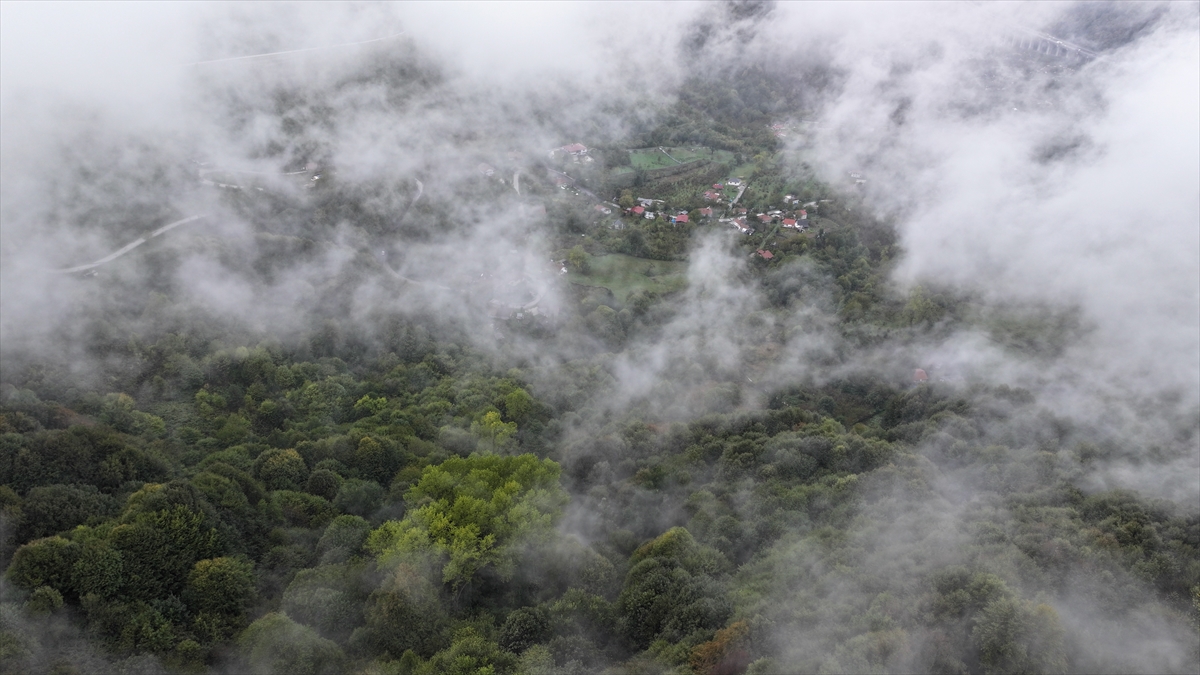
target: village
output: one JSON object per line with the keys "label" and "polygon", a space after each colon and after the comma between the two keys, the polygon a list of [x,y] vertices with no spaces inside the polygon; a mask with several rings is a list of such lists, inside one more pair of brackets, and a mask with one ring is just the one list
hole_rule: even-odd
{"label": "village", "polygon": [[[489,298],[488,313],[499,336],[507,331],[506,322],[555,322],[559,311],[540,302],[552,278],[560,278],[577,302],[607,305],[619,311],[640,298],[665,296],[687,287],[687,256],[697,231],[730,232],[747,255],[770,265],[800,244],[791,240],[816,238],[837,222],[818,212],[832,200],[819,198],[825,189],[811,179],[785,181],[775,169],[775,154],[760,153],[753,157],[699,145],[631,148],[608,146],[590,147],[577,140],[539,153],[508,152],[475,160],[476,174],[499,196],[515,199],[519,213],[532,223],[550,222],[554,237],[548,261],[482,271],[476,282]],[[766,129],[778,139],[793,127],[776,125]]]}
{"label": "village", "polygon": [[[749,185],[746,177],[738,174],[696,192],[706,205],[689,210],[652,196],[628,198],[633,194],[629,190],[607,202],[596,203],[593,208],[600,218],[619,212],[622,217],[608,222],[613,229],[622,229],[628,225],[625,219],[663,220],[675,225],[713,221],[730,227],[745,235],[752,235],[760,228],[776,225],[785,230],[804,232],[809,228],[808,208],[817,209],[817,201],[802,203],[795,195],[784,195],[781,208],[769,208],[761,212],[750,213],[750,209],[738,205]],[[572,143],[551,151],[550,158],[569,158],[572,163],[585,165],[594,161],[587,147],[580,143]],[[680,167],[685,168],[689,162],[678,160],[667,148],[653,148]],[[571,188],[574,181],[564,174],[555,181],[560,190]],[[708,148],[688,148],[693,156],[701,157]],[[676,168],[667,163],[663,168]],[[576,189],[574,194],[584,194]]]}

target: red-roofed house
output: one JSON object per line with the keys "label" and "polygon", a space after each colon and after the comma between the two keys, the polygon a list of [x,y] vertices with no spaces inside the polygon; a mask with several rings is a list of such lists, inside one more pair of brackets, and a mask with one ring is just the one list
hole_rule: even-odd
{"label": "red-roofed house", "polygon": [[919,368],[914,371],[913,380],[916,383],[923,383],[928,381],[928,376],[925,370]]}
{"label": "red-roofed house", "polygon": [[782,223],[782,227],[787,228],[797,228],[796,219],[783,219]]}
{"label": "red-roofed house", "polygon": [[576,143],[563,146],[560,149],[572,155],[582,155],[588,153],[588,148],[581,144]]}
{"label": "red-roofed house", "polygon": [[770,260],[775,256],[769,251],[764,250],[760,249],[756,253],[766,260]]}
{"label": "red-roofed house", "polygon": [[630,212],[636,215],[642,215],[645,211],[644,207],[640,206],[635,206],[630,209]]}
{"label": "red-roofed house", "polygon": [[799,215],[800,219],[807,219],[808,215],[806,210],[800,210]]}
{"label": "red-roofed house", "polygon": [[721,195],[718,193],[710,190],[705,192],[703,196],[706,200],[711,201],[715,201],[720,199]]}
{"label": "red-roofed house", "polygon": [[717,184],[713,184],[712,186],[714,190],[719,190],[723,189],[723,185],[719,183]]}
{"label": "red-roofed house", "polygon": [[772,220],[772,216],[768,214],[757,214],[757,217],[761,223],[768,223]]}
{"label": "red-roofed house", "polygon": [[686,214],[681,214],[671,217],[671,224],[685,223],[689,223],[689,216]]}
{"label": "red-roofed house", "polygon": [[704,207],[699,210],[699,214],[703,217],[712,217],[713,213],[713,209],[710,207]]}

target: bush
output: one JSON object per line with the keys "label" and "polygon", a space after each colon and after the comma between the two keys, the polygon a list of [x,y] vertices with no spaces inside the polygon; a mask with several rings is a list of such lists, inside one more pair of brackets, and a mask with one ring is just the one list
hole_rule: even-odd
{"label": "bush", "polygon": [[311,628],[298,624],[282,613],[272,612],[252,623],[239,637],[237,641],[243,658],[251,672],[267,675],[338,675],[344,671],[345,657],[341,649],[332,641],[322,638]]}
{"label": "bush", "polygon": [[345,481],[339,490],[333,502],[334,509],[342,513],[363,517],[367,517],[374,513],[379,507],[385,490],[379,483],[370,480],[352,479]]}
{"label": "bush", "polygon": [[57,590],[49,586],[41,586],[34,590],[28,599],[24,604],[24,610],[32,614],[47,614],[62,607],[64,601],[61,593]]}
{"label": "bush", "polygon": [[360,551],[370,532],[370,524],[362,517],[355,515],[342,515],[335,518],[327,527],[317,545],[317,549],[322,564],[340,563],[345,561]]}

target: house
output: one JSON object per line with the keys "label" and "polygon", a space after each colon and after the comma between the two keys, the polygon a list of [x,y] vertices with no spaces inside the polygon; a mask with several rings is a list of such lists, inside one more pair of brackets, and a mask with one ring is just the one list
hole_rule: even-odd
{"label": "house", "polygon": [[774,258],[774,255],[769,251],[760,249],[755,252],[765,260],[770,260]]}
{"label": "house", "polygon": [[495,172],[495,168],[490,165],[486,163],[479,163],[478,169],[482,175],[488,177],[492,177]]}
{"label": "house", "polygon": [[579,143],[572,143],[574,144],[565,145],[560,148],[562,151],[574,156],[579,156],[584,155],[588,152],[588,148]]}
{"label": "house", "polygon": [[747,235],[752,234],[755,230],[748,226],[747,222],[743,219],[736,219],[732,221],[733,226],[736,228],[742,233]]}
{"label": "house", "polygon": [[655,212],[651,211],[646,211],[644,215],[645,220],[646,219],[651,219],[651,220],[656,218],[656,216]]}
{"label": "house", "polygon": [[606,215],[610,215],[613,211],[611,209],[601,204],[594,205],[595,210],[602,214]]}
{"label": "house", "polygon": [[746,208],[738,208],[734,210],[737,215],[743,215],[743,216],[748,214],[748,209]]}
{"label": "house", "polygon": [[634,215],[642,215],[645,211],[644,207],[640,206],[635,206],[628,210]]}
{"label": "house", "polygon": [[737,187],[741,185],[741,181],[738,179],[728,179],[724,184],[731,187]]}
{"label": "house", "polygon": [[798,215],[800,220],[807,220],[808,216],[807,211],[802,209],[799,213]]}
{"label": "house", "polygon": [[782,227],[786,228],[793,229],[797,228],[797,220],[789,218],[782,219]]}
{"label": "house", "polygon": [[795,198],[794,196],[789,194],[784,196],[783,200],[785,204],[790,204]]}
{"label": "house", "polygon": [[651,208],[657,204],[664,204],[665,202],[661,200],[646,198],[637,198],[636,201],[642,206],[647,208]]}
{"label": "house", "polygon": [[702,207],[699,211],[699,215],[703,217],[708,218],[712,217],[713,213],[713,209],[710,207]]}
{"label": "house", "polygon": [[679,214],[670,218],[672,224],[685,223],[689,223],[689,216],[686,214]]}
{"label": "house", "polygon": [[708,201],[716,201],[721,199],[721,194],[710,190],[705,192],[702,196]]}
{"label": "house", "polygon": [[763,213],[761,213],[756,216],[760,223],[767,223],[771,222],[773,216]]}
{"label": "house", "polygon": [[928,382],[929,378],[925,370],[920,368],[916,368],[914,372],[913,377],[913,383],[923,383]]}
{"label": "house", "polygon": [[721,190],[723,189],[723,185],[719,183],[712,185],[713,190]]}

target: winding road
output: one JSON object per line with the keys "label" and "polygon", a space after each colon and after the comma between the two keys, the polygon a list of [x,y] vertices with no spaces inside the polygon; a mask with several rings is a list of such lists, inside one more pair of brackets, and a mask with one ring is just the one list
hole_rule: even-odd
{"label": "winding road", "polygon": [[155,230],[151,233],[132,242],[112,253],[94,262],[69,268],[44,270],[53,273],[75,273],[93,269],[124,255],[155,237],[160,236],[177,227],[207,217],[207,214],[198,214],[165,225]]}

